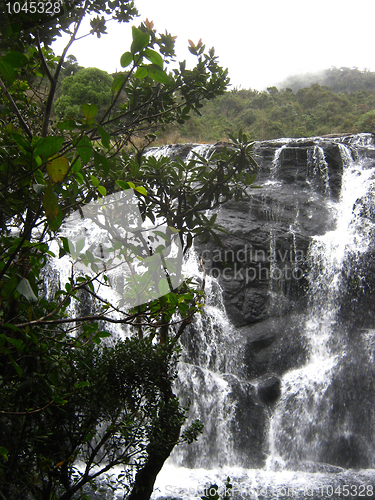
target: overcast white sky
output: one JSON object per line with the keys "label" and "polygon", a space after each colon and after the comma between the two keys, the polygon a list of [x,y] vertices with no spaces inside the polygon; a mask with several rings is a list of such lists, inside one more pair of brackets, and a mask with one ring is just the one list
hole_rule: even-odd
{"label": "overcast white sky", "polygon": [[[176,50],[178,60],[190,59],[187,47],[189,38],[196,42],[201,38],[208,49],[214,46],[221,65],[228,68],[232,87],[262,89],[278,83],[289,75],[324,69],[334,66],[339,67],[346,66],[375,71],[375,0],[165,0],[134,0],[141,16],[130,23],[136,25],[147,18],[154,21],[155,27],[160,33],[166,29],[173,35],[178,35]],[[110,72],[121,71],[119,60],[121,55],[129,49],[131,41],[130,25],[108,23],[108,34],[99,39],[91,36],[75,43],[70,52],[76,56],[80,65],[87,67],[96,67]],[[60,40],[53,47],[58,54],[63,45]]]}

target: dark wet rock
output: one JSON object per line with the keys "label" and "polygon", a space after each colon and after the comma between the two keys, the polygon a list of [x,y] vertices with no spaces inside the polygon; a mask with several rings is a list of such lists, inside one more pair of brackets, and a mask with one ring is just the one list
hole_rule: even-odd
{"label": "dark wet rock", "polygon": [[240,331],[244,339],[243,359],[245,372],[250,379],[260,377],[270,373],[274,373],[280,376],[287,371],[293,368],[303,365],[306,360],[308,349],[305,338],[302,334],[303,328],[301,324],[302,318],[296,314],[289,317],[283,317],[282,321],[271,319],[241,328]]}
{"label": "dark wet rock", "polygon": [[280,378],[275,375],[267,375],[258,381],[257,390],[257,395],[260,401],[267,405],[271,405],[275,404],[281,395],[281,383]]}
{"label": "dark wet rock", "polygon": [[352,468],[356,469],[367,468],[369,461],[369,452],[367,444],[363,437],[350,434],[348,435],[341,435],[331,443],[329,445],[325,451],[324,458],[327,462],[344,468]]}

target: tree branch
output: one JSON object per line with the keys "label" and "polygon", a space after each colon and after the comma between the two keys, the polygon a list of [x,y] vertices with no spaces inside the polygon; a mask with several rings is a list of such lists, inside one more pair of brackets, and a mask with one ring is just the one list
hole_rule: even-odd
{"label": "tree branch", "polygon": [[73,33],[60,58],[53,76],[51,74],[51,80],[50,78],[51,85],[46,105],[41,133],[42,137],[46,137],[48,133],[48,129],[50,117],[52,109],[53,100],[55,95],[58,79],[61,69],[63,63],[67,52],[72,44],[76,40],[76,35],[80,26],[86,10],[88,4],[88,0],[86,0],[85,4],[75,26]]}
{"label": "tree branch", "polygon": [[51,83],[54,83],[54,79],[49,69],[45,59],[44,55],[42,51],[39,34],[38,28],[36,31],[36,35],[37,47],[38,51],[41,61],[43,68],[48,78]]}
{"label": "tree branch", "polygon": [[33,136],[32,133],[29,128],[22,116],[17,106],[0,77],[0,87],[6,96],[11,106],[16,114],[19,121],[22,127],[26,133],[30,140],[31,140]]}

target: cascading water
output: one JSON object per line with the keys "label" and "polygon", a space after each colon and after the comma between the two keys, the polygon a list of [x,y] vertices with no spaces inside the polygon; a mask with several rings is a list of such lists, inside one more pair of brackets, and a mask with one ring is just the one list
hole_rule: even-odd
{"label": "cascading water", "polygon": [[[328,202],[336,213],[336,228],[320,236],[313,238],[309,253],[310,264],[309,281],[309,309],[305,324],[305,334],[309,347],[309,358],[307,364],[299,369],[291,371],[283,377],[283,396],[272,419],[271,434],[271,454],[269,458],[269,467],[276,467],[278,460],[293,462],[309,461],[318,462],[334,462],[344,466],[368,464],[369,444],[373,444],[372,428],[374,416],[369,417],[367,424],[369,431],[366,436],[356,434],[357,428],[355,416],[346,405],[346,398],[339,402],[337,393],[333,409],[332,382],[337,383],[337,374],[345,365],[345,361],[350,352],[347,338],[351,333],[340,317],[340,311],[347,284],[348,265],[357,272],[357,280],[362,281],[361,269],[357,267],[362,255],[366,254],[374,239],[374,223],[360,214],[364,206],[357,201],[367,199],[367,204],[373,204],[373,194],[375,179],[375,167],[366,168],[366,161],[347,161],[351,154],[346,149],[340,202],[336,203]],[[333,412],[341,414],[336,426],[332,426]]]}
{"label": "cascading water", "polygon": [[316,181],[322,183],[322,189],[324,194],[330,194],[329,189],[329,180],[328,165],[325,156],[324,151],[320,145],[315,145],[308,149],[308,167],[310,176]]}
{"label": "cascading water", "polygon": [[[297,255],[304,216],[309,220],[314,218],[316,204],[323,206],[327,221],[319,224],[318,234],[311,237],[305,261],[306,308],[297,322],[301,331],[306,355],[305,363],[281,373],[281,399],[268,409],[268,423],[262,423],[267,435],[263,445],[264,453],[268,456],[263,469],[242,469],[247,462],[234,445],[235,426],[243,425],[234,409],[243,403],[240,398],[227,408],[225,403],[232,389],[222,382],[226,375],[218,373],[209,380],[205,389],[201,388],[202,376],[198,382],[185,371],[188,393],[195,393],[195,402],[200,396],[202,406],[213,407],[213,394],[221,388],[221,394],[216,399],[216,406],[227,411],[227,420],[215,413],[198,413],[202,418],[214,417],[219,429],[229,425],[232,435],[225,432],[221,435],[231,446],[214,436],[206,435],[206,452],[218,458],[220,454],[210,440],[216,440],[226,455],[224,462],[218,460],[200,461],[200,447],[185,462],[182,454],[174,464],[187,467],[214,467],[212,471],[173,469],[173,459],[161,474],[158,484],[160,493],[178,493],[183,497],[199,497],[199,487],[215,482],[222,485],[226,475],[230,475],[238,489],[235,498],[334,498],[362,496],[370,498],[375,494],[373,464],[375,413],[374,369],[372,365],[375,358],[375,322],[371,310],[362,310],[361,305],[372,306],[363,299],[371,290],[370,272],[366,270],[366,259],[372,258],[375,232],[373,223],[375,175],[372,140],[368,137],[358,137],[342,142],[334,139],[329,145],[336,148],[343,168],[340,190],[332,184],[338,173],[332,173],[332,164],[325,156],[326,143],[318,138],[314,147],[308,143],[303,154],[303,139],[291,145],[289,140],[278,146],[270,169],[274,183],[268,187],[272,190],[283,174],[282,156],[295,155],[300,165],[305,154],[307,187],[294,205],[295,216],[289,227],[291,252]],[[267,208],[266,224],[277,224],[269,232],[270,252],[278,252],[278,225],[285,215],[279,210],[277,215]],[[243,345],[240,330],[229,326],[231,333],[233,357],[240,359]],[[274,302],[280,300],[276,290],[282,286],[271,281],[268,287],[269,307],[275,311]],[[238,382],[244,389],[246,380],[255,388],[259,379],[248,379],[241,370],[234,371]],[[201,350],[209,352],[201,332],[195,354]],[[259,214],[265,214],[264,204],[270,194],[265,190]],[[170,469],[180,479],[171,482]],[[359,472],[350,471],[351,467],[369,469]],[[270,275],[276,264],[271,260],[269,267]],[[215,364],[212,369],[223,371],[223,366]],[[195,367],[203,362],[194,357]],[[216,469],[224,464],[233,468]],[[208,334],[209,330],[201,326],[200,330]],[[239,432],[245,435],[246,425]],[[333,194],[340,191],[339,200]],[[211,429],[213,422],[205,421]]]}
{"label": "cascading water", "polygon": [[[236,205],[227,218],[227,254],[217,248],[220,264],[207,265],[205,310],[181,339],[183,348],[176,388],[182,404],[190,404],[191,419],[199,418],[205,426],[204,434],[195,444],[176,447],[158,478],[154,497],[200,498],[204,487],[215,482],[222,485],[228,474],[237,487],[233,498],[273,499],[278,497],[319,499],[363,496],[373,498],[375,473],[370,471],[350,472],[343,468],[369,468],[374,466],[375,428],[375,320],[373,311],[375,288],[374,228],[375,204],[375,151],[371,134],[338,139],[286,139],[256,145],[265,173],[260,175],[261,190],[256,190],[249,203]],[[201,145],[182,145],[159,150],[157,154],[179,155],[188,160],[196,153],[208,159],[214,147]],[[198,248],[185,265],[185,274],[203,278],[198,262],[203,248]],[[56,267],[67,277],[70,272],[70,263],[57,258],[45,284],[57,278]],[[350,484],[352,496],[331,494],[331,488]],[[279,268],[288,270],[292,278],[277,278]],[[275,387],[272,377],[281,381],[281,397]],[[87,245],[97,240],[97,236],[88,234]],[[112,327],[114,335],[125,334]],[[213,267],[222,275],[216,277]]]}
{"label": "cascading water", "polygon": [[[233,434],[231,430],[233,423],[235,408],[232,390],[241,388],[241,381],[233,374],[239,371],[235,331],[228,319],[223,302],[222,291],[216,279],[208,275],[205,278],[205,303],[204,312],[196,317],[193,324],[182,337],[183,354],[178,371],[178,377],[175,388],[182,404],[190,406],[190,414],[194,419],[199,418],[205,425],[202,437],[196,443],[177,447],[172,454],[170,462],[176,466],[184,466],[203,467],[209,469],[234,462],[234,450]],[[198,265],[199,260],[195,251],[191,251],[184,268],[186,275],[195,276],[198,280],[202,278],[202,271]]]}
{"label": "cascading water", "polygon": [[280,147],[276,149],[274,157],[271,164],[270,173],[270,180],[271,182],[276,180],[278,171],[280,167],[280,158],[284,151],[288,146],[288,142],[287,142]]}

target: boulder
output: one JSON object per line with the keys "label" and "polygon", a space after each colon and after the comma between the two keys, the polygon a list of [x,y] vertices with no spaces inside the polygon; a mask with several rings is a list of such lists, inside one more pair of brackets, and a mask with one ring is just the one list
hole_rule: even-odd
{"label": "boulder", "polygon": [[268,375],[264,377],[258,382],[257,389],[257,395],[260,401],[266,405],[272,405],[277,402],[281,395],[281,383],[280,378],[273,374],[274,375]]}

